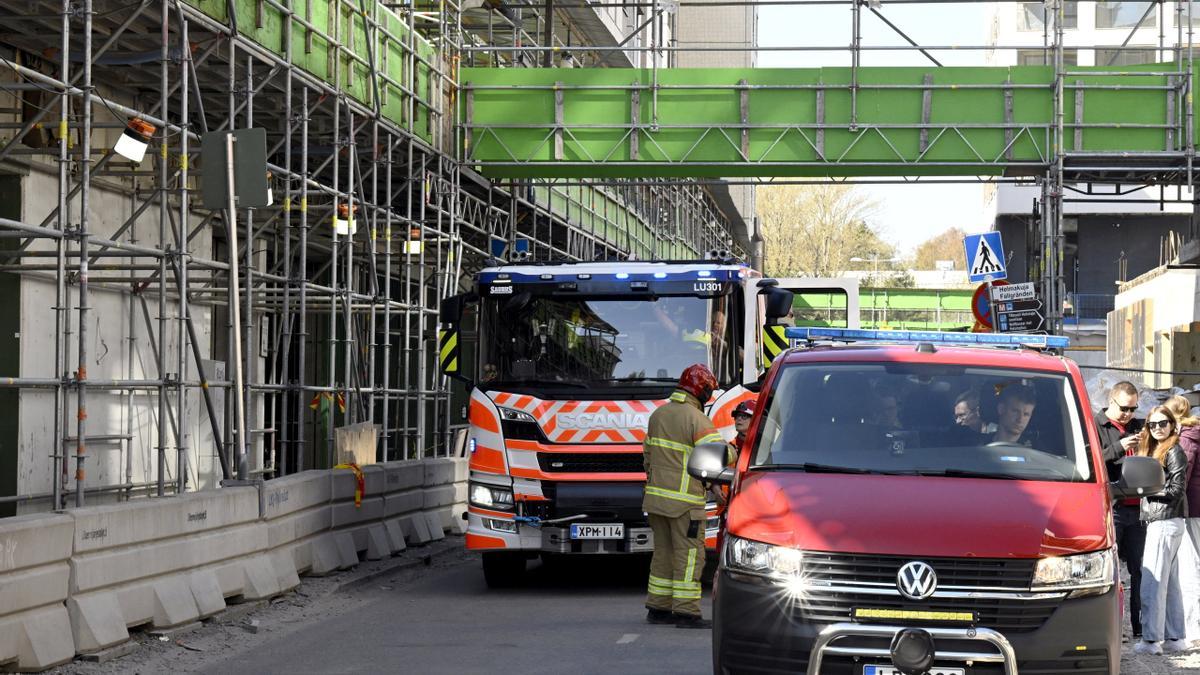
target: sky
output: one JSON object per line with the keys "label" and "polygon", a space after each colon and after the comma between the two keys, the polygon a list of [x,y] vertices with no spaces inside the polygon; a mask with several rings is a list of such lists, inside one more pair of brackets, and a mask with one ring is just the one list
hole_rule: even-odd
{"label": "sky", "polygon": [[[859,188],[878,201],[881,207],[874,223],[888,240],[907,253],[925,240],[951,227],[960,227],[969,232],[990,228],[990,214],[984,210],[983,186],[979,185],[902,184],[863,186]],[[759,47],[829,46],[841,51],[759,51],[758,67],[850,66],[851,12],[849,3],[839,5],[759,6]],[[904,6],[892,5],[883,0],[879,11],[921,45],[981,45],[986,43],[986,3],[934,4]],[[862,45],[904,45],[906,41],[864,7],[862,19]],[[862,66],[934,66],[927,58],[918,52],[897,51],[871,52],[863,52]],[[932,52],[945,65],[984,65],[984,51],[947,51]]]}

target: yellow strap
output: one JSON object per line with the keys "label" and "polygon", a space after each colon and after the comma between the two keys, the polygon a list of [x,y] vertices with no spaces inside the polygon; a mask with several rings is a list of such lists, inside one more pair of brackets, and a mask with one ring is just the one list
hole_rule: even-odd
{"label": "yellow strap", "polygon": [[690,452],[693,448],[685,444],[657,437],[649,437],[645,440],[645,444],[684,452]]}
{"label": "yellow strap", "polygon": [[701,506],[705,505],[705,500],[702,496],[698,496],[687,493],[670,490],[651,486],[647,486],[645,489],[646,494],[665,498]]}

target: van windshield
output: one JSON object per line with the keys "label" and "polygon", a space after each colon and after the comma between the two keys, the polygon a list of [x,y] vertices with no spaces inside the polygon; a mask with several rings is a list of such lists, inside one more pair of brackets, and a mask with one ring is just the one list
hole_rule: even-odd
{"label": "van windshield", "polygon": [[936,364],[867,363],[833,364],[795,364],[784,368],[769,395],[767,417],[762,422],[751,463],[752,468],[1051,481],[1093,481],[1094,471],[1087,451],[1079,405],[1069,379],[1057,374]]}

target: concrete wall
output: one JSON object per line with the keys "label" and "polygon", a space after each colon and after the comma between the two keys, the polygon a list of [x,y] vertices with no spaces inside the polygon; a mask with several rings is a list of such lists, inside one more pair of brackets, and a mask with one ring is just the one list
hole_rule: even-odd
{"label": "concrete wall", "polygon": [[[1123,286],[1116,298],[1115,309],[1108,316],[1108,361],[1111,366],[1167,371],[1176,370],[1197,371],[1196,342],[1193,336],[1198,336],[1196,321],[1200,320],[1200,269],[1165,266],[1154,270]],[[1139,379],[1146,385],[1158,388],[1177,386],[1190,387],[1196,379],[1147,374]]]}

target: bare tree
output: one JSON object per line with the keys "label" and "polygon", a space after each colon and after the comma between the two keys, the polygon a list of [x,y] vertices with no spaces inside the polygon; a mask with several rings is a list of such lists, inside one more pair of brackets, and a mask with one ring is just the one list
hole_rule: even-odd
{"label": "bare tree", "polygon": [[913,269],[924,270],[934,269],[937,261],[942,260],[950,260],[954,262],[956,270],[964,270],[966,266],[963,239],[965,233],[961,228],[953,227],[924,241],[916,249],[912,263]]}
{"label": "bare tree", "polygon": [[879,209],[879,204],[850,185],[825,184],[762,186],[758,191],[757,206],[765,248],[764,272],[770,276],[798,276],[831,277],[840,275],[852,267],[850,257],[889,258],[895,254],[893,248],[868,221]]}

